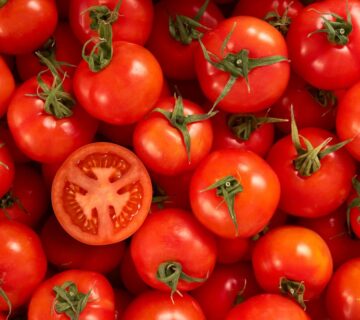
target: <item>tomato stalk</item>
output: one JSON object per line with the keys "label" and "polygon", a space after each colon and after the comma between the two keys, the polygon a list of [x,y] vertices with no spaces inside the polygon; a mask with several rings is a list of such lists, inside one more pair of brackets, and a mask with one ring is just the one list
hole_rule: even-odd
{"label": "tomato stalk", "polygon": [[228,207],[229,213],[236,230],[236,235],[238,235],[238,224],[236,215],[235,210],[235,196],[239,193],[243,191],[243,187],[234,176],[227,176],[214,183],[202,191],[202,192],[211,190],[216,189],[216,195],[224,199],[220,204],[224,201]]}
{"label": "tomato stalk", "polygon": [[[347,206],[346,217],[347,215],[347,224],[348,234],[352,237],[354,237],[354,233],[352,229],[350,218],[350,215],[351,209],[356,208],[360,209],[360,181],[356,178],[358,177],[353,177],[352,182],[353,189],[356,191],[357,197],[352,200]],[[359,223],[360,225],[360,215],[357,219],[357,223]]]}
{"label": "tomato stalk", "polygon": [[63,313],[67,315],[71,320],[79,320],[81,312],[84,310],[88,301],[91,291],[91,290],[86,294],[79,292],[77,287],[75,283],[69,281],[64,283],[60,286],[56,286],[52,289],[56,294],[54,308],[57,313]]}
{"label": "tomato stalk", "polygon": [[[9,310],[8,309],[8,313],[6,319],[9,319],[10,315],[11,317],[12,309],[12,304],[9,298],[6,293],[1,286],[0,287],[0,297],[4,299],[7,305]],[[0,281],[0,285],[3,284]]]}
{"label": "tomato stalk", "polygon": [[307,90],[319,104],[323,107],[333,107],[337,105],[337,98],[336,96],[332,91],[320,89],[314,87],[308,86]]}
{"label": "tomato stalk", "polygon": [[[7,170],[10,170],[9,166],[3,162],[1,160],[0,162],[0,166],[1,166]],[[0,143],[0,148],[4,147],[5,145],[5,143]]]}
{"label": "tomato stalk", "polygon": [[10,220],[11,218],[9,214],[8,213],[7,208],[10,208],[16,204],[25,214],[29,214],[29,213],[25,208],[21,202],[20,199],[13,195],[12,191],[10,190],[1,198],[0,199],[0,208],[4,213],[6,217]]}
{"label": "tomato stalk", "polygon": [[288,15],[288,11],[291,6],[294,3],[292,2],[287,6],[286,6],[285,10],[282,16],[281,17],[278,11],[278,4],[275,6],[274,4],[274,10],[267,13],[263,19],[264,20],[266,21],[278,30],[285,36],[287,34],[289,27],[291,23],[291,19]]}
{"label": "tomato stalk", "polygon": [[0,8],[1,8],[7,4],[8,0],[0,0]]}
{"label": "tomato stalk", "polygon": [[283,276],[280,280],[279,288],[282,293],[288,295],[289,295],[295,299],[305,311],[306,307],[304,300],[305,286],[303,282],[300,282],[289,280],[284,277]]}
{"label": "tomato stalk", "polygon": [[182,271],[182,266],[180,263],[171,261],[169,262],[165,262],[160,264],[158,268],[156,278],[161,282],[167,285],[171,290],[171,300],[175,292],[181,295],[177,289],[178,283],[180,279],[190,283],[195,282],[200,283],[206,281],[206,278],[200,278],[192,277],[188,275]]}

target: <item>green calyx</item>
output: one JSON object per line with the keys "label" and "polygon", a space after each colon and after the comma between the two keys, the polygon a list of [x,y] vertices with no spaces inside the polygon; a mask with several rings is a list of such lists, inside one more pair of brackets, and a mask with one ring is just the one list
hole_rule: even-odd
{"label": "green calyx", "polygon": [[245,141],[249,139],[251,134],[262,125],[268,123],[287,122],[289,120],[285,119],[273,118],[265,116],[263,117],[257,117],[252,114],[232,114],[228,119],[227,124],[233,134],[237,137]]}
{"label": "green calyx", "polygon": [[[354,178],[353,176],[352,183],[353,189],[356,191],[357,197],[354,198],[347,206],[347,210],[346,214],[347,218],[347,224],[348,234],[352,237],[354,237],[354,233],[352,229],[350,218],[351,209],[356,208],[360,209],[360,182],[355,175],[355,177]],[[357,220],[357,224],[358,222],[360,225],[360,215]]]}
{"label": "green calyx", "polygon": [[56,295],[54,305],[55,312],[59,314],[64,314],[68,316],[70,320],[79,320],[81,312],[84,310],[88,302],[91,290],[86,294],[79,292],[77,287],[75,283],[69,281],[59,286],[55,286],[53,289]]}
{"label": "green calyx", "polygon": [[289,296],[293,297],[298,304],[305,310],[306,310],[306,306],[304,300],[305,286],[303,282],[300,282],[289,280],[284,277],[283,276],[280,280],[279,288],[281,292],[282,293]]}
{"label": "green calyx", "polygon": [[7,218],[10,219],[11,219],[10,215],[8,213],[7,209],[12,207],[15,205],[17,205],[24,213],[28,214],[28,212],[24,207],[19,198],[16,197],[10,189],[1,199],[0,197],[0,210],[2,210]]}
{"label": "green calyx", "polygon": [[286,8],[283,14],[284,15],[280,15],[278,11],[278,3],[275,7],[274,5],[274,10],[267,13],[263,19],[264,20],[266,21],[278,30],[285,36],[287,34],[289,27],[291,23],[291,19],[288,15],[288,11],[291,6],[293,2],[291,2]]}
{"label": "green calyx", "polygon": [[[350,12],[348,9],[348,3],[346,0],[346,9],[347,15],[346,20],[342,17],[334,13],[322,13],[317,10],[313,9],[308,9],[320,14],[323,21],[323,28],[314,31],[308,34],[308,38],[315,34],[320,33],[325,33],[329,42],[333,44],[342,46],[346,45],[349,41],[349,36],[353,29],[352,24]],[[331,16],[335,20],[329,20],[325,15]]]}
{"label": "green calyx", "polygon": [[169,196],[167,195],[166,194],[164,190],[156,184],[154,182],[153,187],[153,191],[152,204],[156,204],[159,209],[163,209],[164,208],[164,204],[169,200]]}
{"label": "green calyx", "polygon": [[174,128],[178,129],[182,136],[184,142],[189,163],[190,163],[191,159],[191,140],[187,125],[197,122],[202,121],[209,119],[214,116],[218,112],[209,112],[205,114],[201,114],[185,115],[184,110],[183,100],[181,96],[175,96],[175,103],[173,111],[171,112],[163,109],[157,108],[154,109],[153,112],[158,112],[162,114],[171,124]]}
{"label": "green calyx", "polygon": [[318,146],[314,148],[309,140],[302,136],[300,137],[303,141],[305,146],[303,147],[300,141],[300,138],[296,124],[294,116],[293,108],[291,106],[291,134],[292,140],[298,155],[293,162],[295,168],[301,176],[308,177],[319,170],[321,167],[321,162],[320,160],[329,154],[338,150],[343,147],[353,139],[350,139],[328,147],[325,149],[332,139],[331,137],[325,140]]}
{"label": "green calyx", "polygon": [[169,19],[169,32],[172,37],[176,40],[180,42],[184,45],[188,45],[194,40],[200,39],[204,34],[196,28],[201,28],[207,30],[209,29],[200,23],[198,22],[203,15],[210,1],[211,0],[206,0],[194,18],[192,18],[182,15],[175,15],[175,18],[170,16]]}
{"label": "green calyx", "polygon": [[[12,304],[8,296],[4,290],[4,289],[0,287],[0,296],[6,303],[8,307],[8,313],[6,319],[8,320],[10,318],[12,311]],[[0,283],[1,284],[2,284],[1,280]]]}
{"label": "green calyx", "polygon": [[0,8],[4,7],[7,3],[9,1],[7,0],[0,0]]}
{"label": "green calyx", "polygon": [[223,198],[223,200],[220,204],[225,200],[228,210],[236,231],[236,235],[238,235],[238,224],[236,215],[235,210],[235,196],[243,191],[243,187],[234,176],[226,176],[211,185],[202,191],[202,192],[216,189],[216,195]]}
{"label": "green calyx", "polygon": [[160,264],[157,271],[156,278],[161,282],[167,285],[171,290],[171,298],[173,299],[174,292],[180,294],[177,288],[179,281],[182,280],[190,283],[194,282],[199,283],[206,281],[206,278],[200,278],[192,277],[183,272],[181,263],[169,261],[170,262],[165,262]]}
{"label": "green calyx", "polygon": [[[112,12],[107,6],[92,6],[84,12],[88,12],[91,20],[90,28],[98,33],[98,36],[90,39],[84,44],[82,51],[82,57],[88,64],[91,71],[98,72],[105,68],[111,61],[113,54],[112,37],[113,39],[112,24],[119,18],[119,11],[122,1],[120,0]],[[90,44],[94,44],[89,54],[86,54],[87,48]]]}
{"label": "green calyx", "polygon": [[337,98],[333,91],[330,91],[316,88],[308,86],[307,90],[318,103],[323,107],[335,107],[337,104]]}

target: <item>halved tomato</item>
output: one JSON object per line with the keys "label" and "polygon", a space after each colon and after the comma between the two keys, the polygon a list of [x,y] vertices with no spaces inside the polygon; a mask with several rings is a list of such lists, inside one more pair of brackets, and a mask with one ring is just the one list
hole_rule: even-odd
{"label": "halved tomato", "polygon": [[77,240],[86,244],[95,245],[104,245],[118,242],[132,235],[143,223],[150,209],[152,194],[151,180],[146,169],[140,160],[130,150],[115,144],[102,142],[98,142],[83,146],[75,151],[66,159],[57,172],[52,185],[52,201],[54,213],[65,231]]}

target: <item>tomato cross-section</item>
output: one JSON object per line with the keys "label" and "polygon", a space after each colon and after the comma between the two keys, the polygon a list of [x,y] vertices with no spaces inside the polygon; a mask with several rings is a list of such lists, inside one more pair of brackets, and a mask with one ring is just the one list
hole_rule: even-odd
{"label": "tomato cross-section", "polygon": [[151,180],[146,169],[140,160],[129,150],[116,144],[99,142],[90,144],[78,149],[68,157],[59,169],[54,179],[52,190],[52,203],[54,212],[62,227],[74,238],[86,244],[99,245],[109,244],[118,242],[130,236],[141,226],[147,215],[151,204],[152,192]]}

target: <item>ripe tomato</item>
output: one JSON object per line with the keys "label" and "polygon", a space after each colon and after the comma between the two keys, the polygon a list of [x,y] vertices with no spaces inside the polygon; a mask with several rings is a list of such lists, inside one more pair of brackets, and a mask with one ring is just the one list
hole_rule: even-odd
{"label": "ripe tomato", "polygon": [[327,291],[326,301],[327,303],[327,310],[332,319],[341,320],[358,320],[360,315],[360,289],[359,285],[360,281],[360,258],[356,258],[348,261],[338,268],[330,282]]}
{"label": "ripe tomato", "polygon": [[[267,108],[281,96],[286,88],[289,79],[290,69],[287,59],[287,47],[284,39],[278,31],[267,23],[257,18],[244,16],[230,18],[222,22],[213,30],[204,35],[202,42],[207,52],[211,53],[211,61],[222,64],[222,70],[217,68],[205,59],[203,50],[199,47],[195,54],[196,73],[204,94],[212,102],[217,102],[218,97],[223,93],[226,86],[233,82],[230,90],[219,103],[219,108],[231,113],[242,112],[255,112]],[[267,65],[255,67],[260,60]],[[221,49],[227,39],[225,50]],[[217,56],[216,60],[213,55]]]}
{"label": "ripe tomato", "polygon": [[215,238],[217,246],[217,250],[218,254],[217,258],[217,262],[221,264],[230,264],[235,263],[239,261],[247,261],[251,259],[252,239],[250,238],[236,238],[232,239],[228,238],[224,238],[216,236]]}
{"label": "ripe tomato", "polygon": [[347,200],[347,220],[349,231],[354,234],[357,239],[360,239],[360,206],[359,202],[360,194],[360,183],[357,176],[357,178],[352,179],[353,188]]}
{"label": "ripe tomato", "polygon": [[[313,3],[300,12],[298,16],[291,25],[287,37],[287,42],[293,69],[306,81],[315,87],[328,90],[347,88],[360,79],[360,49],[358,45],[360,38],[360,3],[355,0],[341,1],[343,0],[332,0]],[[334,24],[327,29],[327,24]],[[338,19],[333,15],[337,15],[341,18]],[[352,21],[348,21],[348,13],[350,20]]]}
{"label": "ripe tomato", "polygon": [[167,293],[156,291],[148,291],[134,299],[125,312],[123,320],[143,320],[154,319],[195,320],[204,320],[206,319],[198,303],[188,294],[184,294],[181,296],[175,295],[172,301]]}
{"label": "ripe tomato", "polygon": [[86,244],[97,245],[104,245],[118,242],[130,236],[139,228],[146,218],[151,204],[152,188],[149,176],[141,161],[130,151],[123,147],[110,143],[97,142],[83,146],[75,151],[66,159],[57,172],[52,185],[52,202],[54,213],[65,231],[77,240]]}
{"label": "ripe tomato", "polygon": [[68,20],[69,12],[70,8],[70,4],[71,0],[56,0],[56,4],[59,17],[60,18],[63,20]]}
{"label": "ripe tomato", "polygon": [[12,220],[23,223],[31,227],[36,227],[46,212],[48,205],[48,193],[44,182],[40,173],[36,169],[29,165],[20,165],[16,167],[15,179],[12,186],[8,192],[0,199],[0,209],[3,216]]}
{"label": "ripe tomato", "polygon": [[122,320],[124,315],[125,311],[131,302],[132,301],[132,297],[130,296],[128,292],[122,289],[116,289],[115,292],[115,320]]}
{"label": "ripe tomato", "polygon": [[[0,219],[0,257],[1,289],[5,292],[11,303],[13,310],[26,304],[33,292],[43,279],[45,275],[47,267],[47,261],[38,236],[32,229],[23,224],[4,219]],[[2,297],[0,300],[0,311],[8,311],[8,305]]]}
{"label": "ripe tomato", "polygon": [[253,297],[238,305],[233,308],[225,319],[228,320],[253,320],[257,319],[276,320],[311,320],[302,309],[295,303],[289,299],[279,295],[271,294],[262,294]]}
{"label": "ripe tomato", "polygon": [[[115,315],[115,310],[114,293],[111,285],[105,277],[99,273],[79,270],[69,270],[57,274],[48,279],[41,284],[34,293],[30,301],[28,311],[28,320],[41,320],[45,319],[52,320],[65,320],[69,319],[90,320],[113,320]],[[79,310],[83,310],[79,313],[72,310]],[[54,289],[58,290],[62,295],[58,294]],[[89,295],[87,299],[83,299],[85,295]],[[73,294],[76,289],[76,295]]]}
{"label": "ripe tomato", "polygon": [[186,291],[191,290],[201,285],[208,277],[211,273],[215,265],[216,257],[216,247],[215,242],[211,234],[204,228],[200,224],[189,212],[178,209],[172,209],[168,208],[149,215],[142,227],[134,235],[131,242],[131,254],[136,268],[139,274],[146,283],[152,287],[164,291],[171,291],[171,296],[177,291]]}
{"label": "ripe tomato", "polygon": [[6,0],[1,2],[0,11],[0,52],[11,54],[20,54],[29,53],[35,50],[43,44],[52,34],[57,24],[57,13],[55,3],[54,1],[42,0],[14,0],[10,1]]}
{"label": "ripe tomato", "polygon": [[64,231],[54,216],[50,216],[41,230],[41,238],[48,261],[60,269],[78,269],[103,273],[107,273],[115,269],[120,262],[124,253],[125,245],[123,242],[105,246],[90,246],[77,241]]}
{"label": "ripe tomato", "polygon": [[252,261],[256,278],[260,286],[266,291],[272,293],[284,293],[293,296],[299,303],[303,304],[304,300],[312,299],[318,297],[325,288],[331,277],[333,268],[332,258],[328,247],[324,240],[315,232],[306,228],[294,226],[283,226],[271,230],[257,241],[253,250]]}
{"label": "ripe tomato", "polygon": [[152,54],[144,48],[136,44],[119,41],[113,44],[114,53],[110,64],[104,69],[96,73],[92,72],[84,60],[79,65],[74,76],[74,92],[81,105],[92,115],[96,118],[109,123],[122,125],[136,122],[152,109],[159,97],[162,89],[163,78],[161,69],[158,63]]}
{"label": "ripe tomato", "polygon": [[[210,2],[201,16],[197,19],[195,19],[200,9],[204,4],[205,0],[184,0],[180,1],[162,0],[155,5],[155,10],[154,25],[147,45],[158,60],[161,65],[165,75],[170,78],[177,79],[192,79],[196,77],[194,59],[194,54],[195,50],[198,46],[197,38],[208,29],[213,29],[223,18],[221,12],[214,3]],[[206,28],[194,27],[188,21],[182,21],[183,17],[187,17],[196,21]],[[170,30],[171,20],[174,25],[175,30],[173,35]],[[181,35],[183,31],[185,39],[182,40]],[[181,30],[181,26],[186,28],[184,31]],[[195,33],[194,37],[190,36]]]}
{"label": "ripe tomato", "polygon": [[[127,41],[141,45],[145,44],[149,36],[151,30],[153,19],[153,6],[151,0],[122,0],[117,20],[112,25],[114,41]],[[72,0],[70,3],[70,7],[69,16],[70,24],[75,34],[82,43],[84,43],[91,38],[96,36],[96,32],[90,28],[91,20],[87,9],[94,6],[104,6],[113,11],[119,0]]]}
{"label": "ripe tomato", "polygon": [[15,81],[11,72],[11,71],[5,62],[5,61],[0,55],[0,75],[1,73],[0,82],[0,118],[6,113],[10,99],[15,89]]}
{"label": "ripe tomato", "polygon": [[7,148],[10,153],[12,158],[15,163],[25,163],[30,161],[30,159],[18,148],[10,131],[7,123],[4,118],[4,121],[0,121],[0,135],[1,139],[5,144]]}
{"label": "ripe tomato", "polygon": [[0,197],[3,197],[9,190],[14,180],[15,168],[12,158],[5,144],[0,140]]}
{"label": "ripe tomato", "polygon": [[[262,230],[270,220],[276,209],[280,195],[280,187],[279,182],[274,172],[264,160],[251,151],[231,149],[224,149],[210,153],[196,169],[190,184],[190,199],[192,210],[199,221],[214,233],[220,236],[229,238],[240,237],[249,237],[253,236]],[[229,201],[224,196],[228,195]]]}

